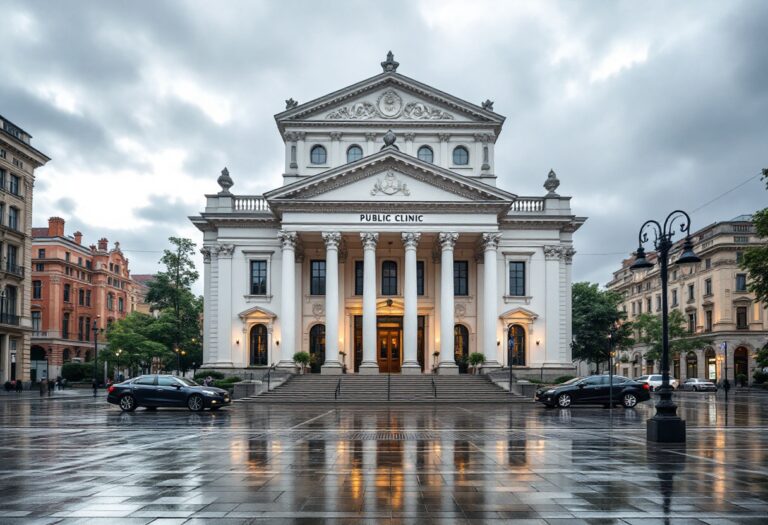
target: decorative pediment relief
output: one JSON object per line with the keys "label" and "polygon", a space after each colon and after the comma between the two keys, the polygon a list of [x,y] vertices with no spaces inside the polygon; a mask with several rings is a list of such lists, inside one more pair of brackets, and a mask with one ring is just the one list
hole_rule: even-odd
{"label": "decorative pediment relief", "polygon": [[274,319],[277,317],[275,313],[265,308],[258,306],[256,306],[241,312],[237,315],[243,320],[252,319]]}
{"label": "decorative pediment relief", "polygon": [[394,89],[387,89],[376,96],[357,101],[337,108],[325,115],[328,120],[387,120],[391,119],[410,120],[428,120],[432,121],[445,120],[455,120],[455,115],[435,105],[416,99],[409,99],[407,94]]}

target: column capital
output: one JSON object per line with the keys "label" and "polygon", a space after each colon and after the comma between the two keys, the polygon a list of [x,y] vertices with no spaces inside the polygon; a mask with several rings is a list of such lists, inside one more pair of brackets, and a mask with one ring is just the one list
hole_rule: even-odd
{"label": "column capital", "polygon": [[441,246],[442,250],[453,249],[459,236],[458,232],[443,232],[439,234],[438,240]]}
{"label": "column capital", "polygon": [[562,257],[564,252],[564,247],[560,245],[549,245],[543,247],[545,258],[548,260],[556,260]]}
{"label": "column capital", "polygon": [[204,247],[200,249],[200,251],[204,258],[204,263],[206,264],[211,262],[211,260],[212,250],[210,246],[204,246]]}
{"label": "column capital", "polygon": [[304,139],[305,141],[306,133],[307,132],[300,131],[296,131],[298,132],[294,132],[294,139],[298,141],[299,140],[303,141]]}
{"label": "column capital", "polygon": [[233,244],[219,244],[217,247],[217,253],[219,257],[230,257],[233,255],[235,247]]}
{"label": "column capital", "polygon": [[336,141],[340,141],[343,135],[343,133],[342,132],[334,131],[335,132],[330,132],[330,134],[331,140]]}
{"label": "column capital", "polygon": [[440,142],[448,142],[451,136],[451,134],[447,133],[438,133],[438,137]]}
{"label": "column capital", "polygon": [[572,263],[573,256],[577,253],[575,249],[571,247],[566,247],[563,252],[563,257],[565,261],[568,265]]}
{"label": "column capital", "polygon": [[296,249],[298,241],[298,236],[297,232],[293,231],[280,230],[277,236],[281,243],[283,249]]}
{"label": "column capital", "polygon": [[491,250],[495,251],[497,249],[502,236],[501,232],[493,232],[489,233],[482,233],[481,244],[484,250]]}
{"label": "column capital", "polygon": [[415,138],[415,133],[404,133],[403,135],[405,143],[406,142],[413,142]]}
{"label": "column capital", "polygon": [[376,133],[370,132],[369,133],[365,133],[365,137],[367,141],[374,141],[376,137]]}
{"label": "column capital", "polygon": [[340,232],[322,232],[321,235],[325,243],[327,249],[338,249],[341,242],[341,236]]}
{"label": "column capital", "polygon": [[419,241],[420,241],[421,233],[417,232],[402,232],[401,236],[405,249],[413,248],[413,249],[417,248]]}
{"label": "column capital", "polygon": [[375,249],[379,238],[379,234],[370,232],[364,232],[360,234],[361,240],[364,249]]}

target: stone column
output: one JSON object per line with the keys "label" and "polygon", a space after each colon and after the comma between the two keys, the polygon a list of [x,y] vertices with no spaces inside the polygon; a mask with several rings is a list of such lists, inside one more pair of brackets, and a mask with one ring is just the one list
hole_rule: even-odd
{"label": "stone column", "polygon": [[405,248],[404,293],[403,346],[404,360],[401,370],[404,375],[421,374],[421,369],[418,363],[417,354],[418,341],[417,332],[418,328],[417,261],[416,251],[422,233],[410,232],[400,234]]}
{"label": "stone column", "polygon": [[555,367],[560,366],[560,327],[560,259],[563,253],[563,247],[559,245],[544,246],[545,264],[545,320],[546,326],[544,367],[550,366]]}
{"label": "stone column", "polygon": [[280,334],[280,360],[277,367],[296,371],[296,366],[293,360],[293,355],[296,351],[296,332],[295,328],[296,318],[296,305],[295,300],[296,278],[295,274],[296,246],[299,237],[296,232],[280,230],[278,236],[282,246],[281,277]]}
{"label": "stone column", "polygon": [[415,156],[414,150],[414,145],[415,133],[406,133],[402,136],[404,136],[405,146],[405,153],[409,155]]}
{"label": "stone column", "polygon": [[440,351],[438,373],[453,375],[458,374],[458,368],[455,362],[454,351],[454,265],[453,250],[459,234],[455,232],[439,233],[439,240],[441,247],[441,286],[440,309]]}
{"label": "stone column", "polygon": [[218,278],[218,333],[217,366],[224,367],[233,367],[232,356],[232,275],[232,256],[234,252],[234,245],[230,244],[220,244],[218,247],[218,263],[219,269]]}
{"label": "stone column", "polygon": [[375,152],[374,150],[376,134],[374,133],[365,133],[366,143],[366,151],[365,155],[367,156],[372,154]]}
{"label": "stone column", "polygon": [[439,159],[439,165],[447,168],[452,164],[449,160],[449,153],[448,142],[450,138],[450,134],[444,133],[439,133],[438,136],[440,142]]}
{"label": "stone column", "polygon": [[342,132],[330,132],[331,141],[330,162],[331,168],[345,163],[346,159],[341,160],[340,149],[340,141],[343,135]]}
{"label": "stone column", "polygon": [[296,173],[302,173],[308,163],[308,159],[306,157],[306,153],[305,142],[306,132],[295,132],[293,136],[296,140],[297,152],[297,162]]}
{"label": "stone column", "polygon": [[498,310],[498,296],[499,290],[497,282],[497,249],[502,233],[495,232],[493,233],[483,233],[482,238],[484,269],[483,305],[483,352],[486,359],[482,370],[499,368],[497,338]]}
{"label": "stone column", "polygon": [[379,368],[376,356],[377,350],[377,340],[376,283],[376,247],[379,237],[379,233],[360,233],[364,251],[364,274],[363,307],[363,360],[359,369],[359,374],[379,374]]}
{"label": "stone column", "polygon": [[339,245],[342,235],[338,232],[322,232],[326,247],[326,271],[325,304],[326,326],[325,362],[320,369],[322,374],[341,374],[342,370],[339,360],[339,335],[338,331],[339,325],[339,280],[338,276],[339,260]]}
{"label": "stone column", "polygon": [[211,338],[210,340],[212,315],[214,311],[212,304],[211,279],[211,260],[212,250],[210,246],[205,246],[200,250],[204,258],[204,306],[203,345],[203,361],[202,365],[207,365],[213,362],[212,355]]}

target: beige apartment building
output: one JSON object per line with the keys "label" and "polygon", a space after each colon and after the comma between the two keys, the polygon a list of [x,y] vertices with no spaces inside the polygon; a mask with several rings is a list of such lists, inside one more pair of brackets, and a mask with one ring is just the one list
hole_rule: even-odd
{"label": "beige apartment building", "polygon": [[51,159],[31,145],[31,135],[0,115],[0,383],[17,379],[28,381],[30,377],[30,356],[31,320],[30,314],[31,286],[31,237],[34,173],[35,169],[46,164]]}
{"label": "beige apartment building", "polygon": [[[674,356],[670,368],[671,375],[681,380],[692,377],[705,378],[720,382],[727,376],[732,385],[738,374],[745,374],[751,383],[756,351],[768,342],[768,323],[766,305],[755,300],[755,295],[747,291],[748,274],[738,266],[745,248],[765,243],[755,233],[750,215],[741,215],[732,220],[714,223],[692,234],[695,252],[702,259],[699,264],[686,267],[671,266],[669,272],[669,310],[678,309],[684,316],[690,336],[703,336],[711,341],[700,348],[680,356]],[[622,305],[630,321],[647,312],[661,314],[661,287],[658,264],[648,270],[633,272],[629,269],[635,258],[631,257],[623,261],[621,269],[615,272],[612,280],[606,285],[608,289],[621,293],[625,299]],[[629,351],[618,352],[615,373],[630,377],[659,372],[659,363],[645,359],[645,347],[639,345]],[[680,238],[671,258],[674,262],[683,242]],[[651,253],[647,259],[654,261]]]}

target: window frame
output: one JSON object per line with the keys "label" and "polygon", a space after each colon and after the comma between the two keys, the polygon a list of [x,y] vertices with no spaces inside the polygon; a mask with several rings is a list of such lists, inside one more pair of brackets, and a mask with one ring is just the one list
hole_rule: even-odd
{"label": "window frame", "polygon": [[416,265],[416,276],[417,296],[426,296],[426,264],[424,260],[417,260]]}
{"label": "window frame", "polygon": [[[736,292],[747,292],[747,273],[737,273],[735,276],[734,288]],[[740,286],[740,283],[743,283],[743,286]]]}
{"label": "window frame", "polygon": [[398,264],[396,260],[389,259],[381,260],[380,296],[395,296],[399,295],[398,270]]}
{"label": "window frame", "polygon": [[[266,296],[268,291],[268,271],[269,265],[267,259],[258,259],[254,258],[248,260],[249,276],[249,295],[254,296]],[[254,278],[254,269],[257,264],[263,264],[263,283],[260,282],[259,289],[255,289],[256,284]],[[263,294],[261,289],[263,285]]]}
{"label": "window frame", "polygon": [[[470,273],[469,260],[453,260],[453,267],[454,291],[454,297],[458,296],[461,297],[466,297],[470,295]],[[465,269],[463,277],[461,274],[462,270],[461,269],[462,265]],[[461,284],[464,279],[464,289],[462,290]]]}
{"label": "window frame", "polygon": [[33,280],[32,283],[32,299],[38,300],[42,299],[42,281],[40,280]]}
{"label": "window frame", "polygon": [[[526,261],[512,260],[507,263],[508,274],[508,285],[507,292],[510,297],[527,297],[527,292],[526,286],[527,278]],[[520,277],[516,277],[513,283],[513,267],[522,265],[522,280]],[[514,293],[521,291],[516,286],[522,286],[522,293]],[[513,290],[513,285],[516,288]]]}
{"label": "window frame", "polygon": [[353,286],[354,294],[356,296],[362,296],[364,291],[364,260],[355,260],[354,263]]}
{"label": "window frame", "polygon": [[310,261],[309,270],[309,294],[313,296],[326,296],[327,264],[325,259],[314,259]]}
{"label": "window frame", "polygon": [[[470,167],[470,153],[469,149],[465,146],[460,144],[455,146],[452,151],[451,157],[452,167]],[[466,162],[457,162],[457,153],[461,151],[466,152]]]}
{"label": "window frame", "polygon": [[[309,154],[310,166],[327,166],[328,162],[328,150],[324,145],[320,144],[314,144],[310,149]],[[322,151],[323,155],[322,161],[315,162],[314,155],[315,151]]]}
{"label": "window frame", "polygon": [[[247,301],[269,301],[272,297],[272,290],[271,286],[272,280],[272,261],[273,251],[255,250],[242,249],[247,274],[245,278],[246,286],[244,297]],[[251,294],[251,261],[266,260],[266,294],[262,295],[257,295]]]}
{"label": "window frame", "polygon": [[[420,161],[429,163],[434,165],[434,150],[428,145],[424,144],[418,148],[417,153],[417,157]],[[422,150],[423,151],[429,152],[430,159],[428,160],[421,157]]]}
{"label": "window frame", "polygon": [[[364,152],[363,148],[359,145],[355,143],[349,146],[346,151],[346,159],[347,163],[349,163],[354,162],[363,158],[364,156]],[[351,152],[355,148],[360,151],[360,155],[358,158],[352,159],[350,157]]]}

